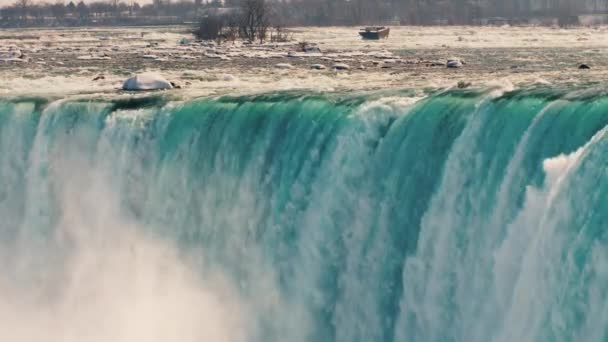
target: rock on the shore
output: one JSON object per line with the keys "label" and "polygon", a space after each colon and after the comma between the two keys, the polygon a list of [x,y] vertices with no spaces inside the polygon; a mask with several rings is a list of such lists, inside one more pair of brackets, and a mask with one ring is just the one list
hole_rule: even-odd
{"label": "rock on the shore", "polygon": [[147,73],[143,74],[137,75],[126,80],[123,84],[123,90],[139,91],[144,90],[154,90],[171,89],[173,88],[172,84],[161,76],[157,74],[151,73]]}
{"label": "rock on the shore", "polygon": [[457,85],[458,88],[460,89],[464,89],[469,88],[472,84],[471,82],[463,81],[459,81]]}

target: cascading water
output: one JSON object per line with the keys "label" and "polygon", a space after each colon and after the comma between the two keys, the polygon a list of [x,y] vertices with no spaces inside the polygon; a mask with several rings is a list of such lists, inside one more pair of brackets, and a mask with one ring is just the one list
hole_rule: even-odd
{"label": "cascading water", "polygon": [[0,276],[0,337],[6,341],[475,341],[605,341],[608,334],[608,97],[601,92],[530,89],[505,93],[452,91],[417,100],[405,94],[316,95],[291,93],[257,96],[213,98],[170,102],[157,94],[141,98],[85,99],[15,98],[0,100],[0,251],[4,266]]}

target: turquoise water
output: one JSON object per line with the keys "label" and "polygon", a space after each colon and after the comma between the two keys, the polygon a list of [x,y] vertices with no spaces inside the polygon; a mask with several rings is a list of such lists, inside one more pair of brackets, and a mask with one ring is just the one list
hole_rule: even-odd
{"label": "turquoise water", "polygon": [[[134,257],[141,240],[166,245],[211,294],[221,293],[219,302],[236,306],[238,338],[227,339],[254,341],[608,341],[608,96],[599,90],[526,89],[505,93],[458,91],[438,93],[416,101],[406,93],[333,95],[289,93],[174,101],[156,95],[131,100],[16,98],[0,100],[0,251],[4,269],[0,277],[0,298],[29,298],[0,306],[0,312],[17,309],[17,320],[32,319],[31,311],[66,313],[86,304],[65,307],[66,299],[93,302],[108,281],[132,274],[163,258]],[[131,288],[132,279],[104,294],[128,292],[125,301],[172,274],[165,270]],[[117,257],[130,267],[125,273],[97,272],[101,259]],[[165,297],[164,305],[149,308],[161,311],[174,300],[172,290],[136,302],[141,306]],[[195,323],[200,319],[185,305],[155,325],[189,316]],[[102,317],[115,315],[111,308],[96,305],[89,311],[102,310]],[[108,327],[100,323],[89,330],[94,335]],[[83,282],[97,284],[73,295]],[[53,332],[56,341],[70,340]],[[85,258],[87,250],[102,251]]]}

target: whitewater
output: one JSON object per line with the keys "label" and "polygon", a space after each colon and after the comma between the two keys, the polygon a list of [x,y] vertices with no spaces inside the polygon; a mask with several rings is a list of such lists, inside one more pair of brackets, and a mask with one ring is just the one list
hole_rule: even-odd
{"label": "whitewater", "polygon": [[434,91],[423,96],[408,90],[332,93],[300,91],[180,99],[166,92],[141,95],[16,96],[0,98],[0,320],[0,338],[4,341],[186,341],[481,341],[606,341],[608,330],[608,95],[597,87],[534,87],[503,91],[496,88]]}

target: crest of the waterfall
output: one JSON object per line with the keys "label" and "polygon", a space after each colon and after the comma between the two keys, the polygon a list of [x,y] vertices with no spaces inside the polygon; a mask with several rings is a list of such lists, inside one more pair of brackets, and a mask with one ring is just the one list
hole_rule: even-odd
{"label": "crest of the waterfall", "polygon": [[65,98],[59,101],[41,98],[0,99],[0,255],[4,261],[0,281],[0,338],[19,342],[32,340],[69,341],[311,341],[510,341],[601,340],[606,331],[608,287],[606,237],[604,230],[608,208],[606,113],[608,100],[602,93],[566,94],[563,90],[545,89],[512,90],[501,87],[487,90],[450,90],[420,98],[408,92],[324,95],[295,92],[168,102],[157,95]]}

